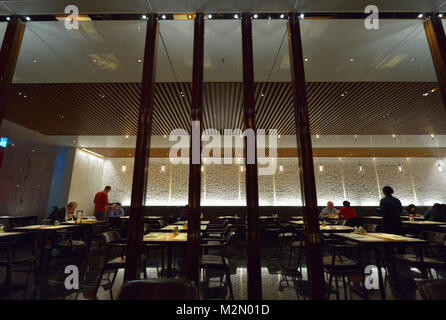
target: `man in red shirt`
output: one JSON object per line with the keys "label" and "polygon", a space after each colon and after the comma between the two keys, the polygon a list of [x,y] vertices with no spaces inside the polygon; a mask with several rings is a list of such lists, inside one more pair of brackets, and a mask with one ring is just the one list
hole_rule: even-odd
{"label": "man in red shirt", "polygon": [[342,218],[347,221],[352,218],[357,218],[356,212],[355,212],[354,208],[350,207],[350,202],[348,201],[344,201],[343,203],[343,207],[341,207],[339,213],[339,217]]}
{"label": "man in red shirt", "polygon": [[104,190],[96,193],[94,200],[95,207],[94,214],[97,220],[99,220],[104,221],[106,216],[107,211],[108,199],[108,193],[110,192],[111,188],[110,186],[106,186]]}

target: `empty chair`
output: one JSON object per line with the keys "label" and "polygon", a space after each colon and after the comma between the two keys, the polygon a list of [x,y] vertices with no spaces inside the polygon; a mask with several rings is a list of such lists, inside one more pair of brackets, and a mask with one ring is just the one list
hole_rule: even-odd
{"label": "empty chair", "polygon": [[138,280],[130,281],[122,286],[118,299],[119,300],[199,300],[199,296],[197,287],[193,281],[174,279],[151,279],[149,280]]}

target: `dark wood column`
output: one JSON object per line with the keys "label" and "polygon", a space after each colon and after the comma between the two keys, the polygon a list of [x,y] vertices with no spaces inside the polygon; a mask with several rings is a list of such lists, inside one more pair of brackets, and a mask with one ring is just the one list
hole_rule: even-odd
{"label": "dark wood column", "polygon": [[424,23],[425,30],[432,57],[436,72],[443,100],[444,107],[446,108],[446,38],[445,33],[441,19],[435,15],[432,15],[427,17]]}
{"label": "dark wood column", "polygon": [[[186,256],[185,271],[187,279],[195,281],[198,286],[199,282],[199,270],[200,248],[200,221],[201,209],[200,205],[201,191],[201,132],[203,96],[203,66],[204,44],[204,27],[205,23],[203,14],[197,14],[194,23],[194,40],[193,63],[192,94],[191,116],[192,126],[192,132],[199,133],[199,136],[191,136],[190,160],[189,173],[189,206],[190,210],[188,216],[188,241],[186,249]],[[194,150],[200,154],[198,163],[193,163],[192,153]],[[194,127],[198,123],[198,128]]]}
{"label": "dark wood column", "polygon": [[127,252],[124,279],[125,281],[134,280],[139,278],[139,268],[141,261],[143,230],[144,220],[144,206],[146,195],[146,188],[148,176],[148,164],[151,138],[155,75],[157,46],[158,42],[158,23],[157,19],[154,15],[150,15],[147,24],[142,81],[142,89],[139,112],[138,123],[138,129],[136,145],[131,200],[130,216],[128,230]]}
{"label": "dark wood column", "polygon": [[[246,164],[246,184],[247,214],[247,251],[248,256],[247,263],[248,287],[248,299],[253,300],[257,300],[262,299],[261,268],[261,246],[259,230],[258,170],[257,169],[257,155],[254,155],[255,164]],[[251,17],[249,13],[244,13],[241,20],[242,28],[243,81],[243,91],[244,117],[245,129],[251,129],[256,131],[254,89],[254,76],[253,55],[252,28]],[[244,146],[246,158],[247,160],[246,145],[247,141],[246,136]],[[255,141],[255,150],[257,150],[256,138]]]}
{"label": "dark wood column", "polygon": [[[12,17],[7,26],[0,53],[0,128],[2,123],[3,118],[6,107],[8,88],[12,81],[21,45],[25,28],[25,23],[19,20],[18,17]],[[1,168],[4,155],[5,149],[0,147],[0,168]]]}
{"label": "dark wood column", "polygon": [[298,14],[294,13],[290,15],[288,23],[288,35],[294,100],[295,120],[299,162],[299,171],[302,201],[303,201],[304,235],[306,247],[307,265],[308,274],[310,285],[310,290],[309,294],[311,299],[326,299],[325,286],[322,259],[322,245],[321,241],[317,208],[317,200],[313,161],[310,129],[308,109],[306,93],[304,68],[299,19]]}

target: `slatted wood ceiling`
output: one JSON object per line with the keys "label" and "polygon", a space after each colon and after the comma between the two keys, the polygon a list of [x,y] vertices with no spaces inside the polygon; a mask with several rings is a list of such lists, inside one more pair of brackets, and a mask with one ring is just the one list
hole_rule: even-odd
{"label": "slatted wood ceiling", "polygon": [[[307,92],[309,104],[311,133],[323,135],[348,134],[427,134],[433,132],[437,134],[446,134],[446,113],[438,90],[426,96],[422,94],[438,87],[438,83],[357,82],[355,83],[307,83]],[[10,87],[5,117],[9,120],[42,133],[52,135],[137,135],[137,120],[141,87],[139,83],[91,83],[71,84],[15,84]],[[293,105],[291,87],[291,83],[256,83],[256,111],[257,127],[265,129],[277,128],[282,135],[295,134]],[[242,109],[242,83],[205,83],[203,109],[204,128],[226,129],[243,128]],[[189,116],[191,96],[191,83],[156,83],[155,104],[153,123],[153,135],[169,134],[174,128],[190,129]]]}

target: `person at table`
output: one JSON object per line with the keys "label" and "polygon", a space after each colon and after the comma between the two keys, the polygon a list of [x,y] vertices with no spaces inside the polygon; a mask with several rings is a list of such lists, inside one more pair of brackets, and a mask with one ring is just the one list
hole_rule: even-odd
{"label": "person at table", "polygon": [[71,201],[64,207],[60,208],[57,210],[52,212],[49,217],[51,224],[54,224],[55,221],[64,222],[74,218],[74,211],[76,210],[77,206],[77,202],[73,201]]}
{"label": "person at table", "polygon": [[417,207],[413,204],[409,204],[407,208],[406,209],[406,210],[410,217],[410,215],[416,216],[419,217],[423,216],[421,215],[423,214],[419,214],[417,211]]}
{"label": "person at table", "polygon": [[328,203],[327,201],[327,207],[323,208],[320,213],[319,216],[320,219],[331,218],[338,214],[339,210],[335,208],[333,202],[329,201]]}
{"label": "person at table", "polygon": [[424,219],[427,221],[434,221],[441,222],[445,221],[445,216],[444,207],[438,203],[435,203],[432,207],[427,210],[424,215]]}
{"label": "person at table", "polygon": [[121,208],[119,206],[117,203],[114,203],[112,206],[111,210],[109,212],[109,218],[115,218],[120,217],[125,215],[124,212],[125,211]]}
{"label": "person at table", "polygon": [[94,199],[95,208],[94,213],[96,219],[101,221],[105,220],[107,210],[108,202],[108,194],[111,190],[111,186],[106,186],[104,190],[102,191],[97,192]]}
{"label": "person at table", "polygon": [[402,206],[400,200],[392,196],[394,190],[389,186],[385,186],[383,189],[384,197],[380,201],[380,210],[382,217],[381,231],[385,233],[395,234],[400,235],[404,235],[403,224],[401,218],[402,210]]}
{"label": "person at table", "polygon": [[350,202],[348,201],[344,201],[343,203],[343,207],[340,208],[339,213],[339,217],[345,220],[346,221],[350,220],[352,218],[357,218],[357,215],[355,209],[350,206]]}
{"label": "person at table", "polygon": [[180,221],[183,221],[188,219],[188,214],[189,216],[190,209],[188,205],[185,205],[185,206],[181,212],[180,215]]}

